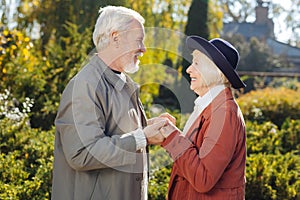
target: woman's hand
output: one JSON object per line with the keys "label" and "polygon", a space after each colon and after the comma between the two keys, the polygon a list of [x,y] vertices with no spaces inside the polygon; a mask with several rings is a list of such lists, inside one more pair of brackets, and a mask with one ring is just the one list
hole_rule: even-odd
{"label": "woman's hand", "polygon": [[172,124],[176,126],[176,118],[175,117],[168,113],[164,113],[162,114],[158,117],[165,118],[169,119]]}

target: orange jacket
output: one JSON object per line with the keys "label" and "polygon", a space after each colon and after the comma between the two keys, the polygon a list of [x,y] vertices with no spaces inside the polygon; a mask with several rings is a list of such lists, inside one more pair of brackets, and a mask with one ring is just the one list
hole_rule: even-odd
{"label": "orange jacket", "polygon": [[230,88],[225,88],[208,106],[199,116],[188,131],[186,136],[181,135],[179,131],[176,131],[167,138],[162,145],[172,157],[174,161],[169,184],[168,195],[168,200],[200,200],[219,200],[224,199],[229,200],[241,200],[245,198],[245,174],[246,152],[246,135],[244,119],[240,110],[232,95]]}

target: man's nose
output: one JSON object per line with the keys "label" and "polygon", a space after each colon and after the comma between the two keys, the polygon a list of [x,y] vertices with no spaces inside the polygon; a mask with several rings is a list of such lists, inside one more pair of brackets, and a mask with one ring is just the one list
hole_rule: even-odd
{"label": "man's nose", "polygon": [[142,53],[145,53],[147,49],[146,48],[144,44],[141,44],[141,46],[139,48]]}

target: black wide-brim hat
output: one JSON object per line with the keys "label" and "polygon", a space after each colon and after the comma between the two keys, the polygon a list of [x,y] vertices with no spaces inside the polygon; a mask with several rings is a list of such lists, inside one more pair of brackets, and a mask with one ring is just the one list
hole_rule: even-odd
{"label": "black wide-brim hat", "polygon": [[186,40],[186,44],[189,49],[193,51],[194,50],[198,50],[206,55],[209,59],[213,61],[215,65],[219,68],[229,81],[233,88],[237,89],[246,87],[245,83],[241,79],[236,71],[237,65],[239,61],[239,54],[237,50],[228,42],[220,38],[216,38],[209,41],[201,37],[197,36],[188,36]]}

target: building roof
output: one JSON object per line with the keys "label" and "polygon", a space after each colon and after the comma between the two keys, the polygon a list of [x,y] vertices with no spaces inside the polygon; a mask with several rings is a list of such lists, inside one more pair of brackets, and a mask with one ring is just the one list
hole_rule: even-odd
{"label": "building roof", "polygon": [[296,66],[300,66],[300,48],[294,47],[284,43],[277,41],[273,39],[267,39],[266,43],[270,48],[274,54],[281,55],[285,55],[288,59],[291,62]]}
{"label": "building roof", "polygon": [[273,53],[280,55],[287,55],[289,57],[300,57],[300,48],[294,47],[284,43],[278,41],[273,39],[268,38],[266,42],[271,49],[272,49]]}
{"label": "building roof", "polygon": [[251,37],[264,38],[269,34],[269,31],[267,26],[266,25],[251,23],[244,22],[242,23],[231,22],[229,23],[224,23],[223,26],[223,33],[227,35],[232,35],[239,34],[245,37],[245,39],[250,39]]}

